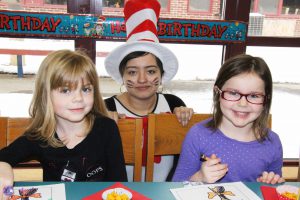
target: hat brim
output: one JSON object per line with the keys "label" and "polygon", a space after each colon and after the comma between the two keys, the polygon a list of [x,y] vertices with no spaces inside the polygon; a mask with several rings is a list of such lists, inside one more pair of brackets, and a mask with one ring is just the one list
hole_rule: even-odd
{"label": "hat brim", "polygon": [[160,59],[163,65],[164,73],[162,79],[162,83],[168,82],[176,75],[178,68],[178,62],[177,58],[173,52],[159,43],[144,41],[135,41],[133,42],[128,42],[118,47],[111,52],[106,58],[104,63],[107,72],[114,80],[120,84],[124,83],[123,82],[122,77],[119,70],[119,66],[124,57],[133,52],[140,51],[149,52],[151,53]]}

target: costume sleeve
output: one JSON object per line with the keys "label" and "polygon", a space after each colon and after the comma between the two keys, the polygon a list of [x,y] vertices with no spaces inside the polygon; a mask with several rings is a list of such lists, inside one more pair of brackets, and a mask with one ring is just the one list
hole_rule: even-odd
{"label": "costume sleeve", "polygon": [[174,108],[182,106],[186,106],[182,99],[181,99],[178,97],[174,95],[170,94],[164,94],[165,97],[167,101],[172,112],[173,112]]}
{"label": "costume sleeve", "polygon": [[105,127],[109,127],[107,130],[108,137],[105,138],[107,138],[106,149],[105,147],[106,152],[107,168],[107,172],[105,176],[105,180],[108,181],[117,181],[126,182],[127,180],[127,175],[126,171],[125,164],[121,139],[118,128],[114,120],[109,119],[104,123],[106,123]]}
{"label": "costume sleeve", "polygon": [[109,111],[116,111],[116,107],[114,99],[114,96],[110,97],[104,100],[105,103],[108,110]]}
{"label": "costume sleeve", "polygon": [[281,142],[279,136],[275,133],[273,131],[274,136],[271,140],[271,144],[272,144],[274,149],[273,154],[273,161],[269,164],[268,168],[268,172],[274,171],[273,172],[282,176],[283,158],[283,150]]}
{"label": "costume sleeve", "polygon": [[8,146],[0,150],[0,161],[3,161],[8,163],[12,166],[14,167],[16,165],[21,162],[29,161],[30,160],[35,159],[39,160],[34,156],[35,153],[33,152],[39,153],[37,152],[39,151],[35,150],[36,144],[35,144],[31,141],[29,141],[25,136],[21,136]]}
{"label": "costume sleeve", "polygon": [[201,164],[199,150],[199,134],[199,130],[197,126],[198,125],[194,125],[189,131],[186,136],[183,143],[181,152],[178,164],[174,175],[172,179],[172,181],[188,181],[193,174],[197,172],[200,168]]}

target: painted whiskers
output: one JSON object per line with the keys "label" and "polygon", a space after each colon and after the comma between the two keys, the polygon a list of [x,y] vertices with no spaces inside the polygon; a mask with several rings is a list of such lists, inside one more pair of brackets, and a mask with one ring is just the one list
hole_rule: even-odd
{"label": "painted whiskers", "polygon": [[[144,85],[154,86],[158,86],[160,85],[159,80],[160,79],[156,78],[152,81],[147,81],[149,82]],[[129,88],[133,88],[139,86],[139,84],[134,82],[130,80],[127,80],[126,82],[126,86]]]}

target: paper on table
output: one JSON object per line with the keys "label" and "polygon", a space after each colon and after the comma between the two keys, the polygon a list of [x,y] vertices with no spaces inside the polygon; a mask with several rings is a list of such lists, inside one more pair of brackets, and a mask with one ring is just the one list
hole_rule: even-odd
{"label": "paper on table", "polygon": [[245,185],[241,182],[234,182],[230,183],[209,184],[179,188],[170,189],[172,193],[177,200],[216,200],[222,199],[239,200],[261,200],[256,194]]}
{"label": "paper on table", "polygon": [[14,194],[11,198],[12,200],[21,199],[26,199],[26,198],[30,199],[49,200],[66,200],[65,186],[62,182],[61,184],[54,184],[44,185],[30,186],[18,187],[14,187]]}

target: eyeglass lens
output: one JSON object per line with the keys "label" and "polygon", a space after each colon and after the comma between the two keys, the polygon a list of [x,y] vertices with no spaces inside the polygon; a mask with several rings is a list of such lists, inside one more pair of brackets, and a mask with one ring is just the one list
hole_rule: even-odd
{"label": "eyeglass lens", "polygon": [[242,94],[238,92],[234,91],[221,91],[220,89],[221,93],[221,97],[226,100],[231,101],[239,101],[244,95],[246,98],[246,99],[249,103],[256,104],[263,104],[265,99],[265,96],[261,94],[252,93],[250,94]]}

